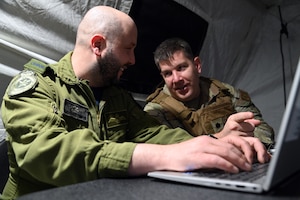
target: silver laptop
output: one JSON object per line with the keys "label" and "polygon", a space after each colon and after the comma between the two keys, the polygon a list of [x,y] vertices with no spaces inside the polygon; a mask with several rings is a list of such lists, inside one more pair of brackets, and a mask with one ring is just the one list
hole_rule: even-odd
{"label": "silver laptop", "polygon": [[[300,152],[300,94],[299,90],[300,86],[300,60],[299,60],[295,76],[291,88],[288,100],[277,137],[274,154],[269,164],[260,164],[258,163],[254,164],[252,172],[241,172],[237,174],[232,174],[221,171],[215,171],[213,170],[208,172],[203,170],[192,172],[157,171],[148,173],[148,176],[160,179],[204,186],[211,187],[241,191],[257,193],[267,192],[268,191],[281,182],[290,177],[295,173],[300,170],[300,162],[296,161],[295,153]],[[253,176],[258,173],[257,178],[252,178],[248,181],[248,176],[255,177]],[[259,170],[255,168],[259,166]]]}

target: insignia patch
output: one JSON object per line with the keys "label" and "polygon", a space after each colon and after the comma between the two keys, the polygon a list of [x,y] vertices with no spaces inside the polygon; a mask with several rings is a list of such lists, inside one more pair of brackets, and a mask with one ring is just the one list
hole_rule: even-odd
{"label": "insignia patch", "polygon": [[107,113],[105,114],[106,120],[107,128],[111,128],[126,124],[128,123],[126,112],[127,111],[120,111],[118,112],[111,113]]}
{"label": "insignia patch", "polygon": [[84,106],[73,102],[67,99],[65,99],[64,106],[64,114],[70,117],[80,120],[84,122],[88,122],[88,108]]}
{"label": "insignia patch", "polygon": [[37,72],[42,73],[40,74],[44,73],[45,69],[47,68],[47,64],[41,61],[37,60],[33,58],[30,61],[24,65],[25,68],[30,69]]}
{"label": "insignia patch", "polygon": [[30,90],[31,89],[32,89],[36,86],[37,82],[37,78],[35,72],[34,72],[30,70],[25,70],[18,74],[17,76],[11,83],[8,89],[8,96],[10,97],[18,95]]}

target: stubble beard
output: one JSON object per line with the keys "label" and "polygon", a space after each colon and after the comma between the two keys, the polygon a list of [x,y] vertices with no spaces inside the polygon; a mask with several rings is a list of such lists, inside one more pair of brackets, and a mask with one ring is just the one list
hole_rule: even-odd
{"label": "stubble beard", "polygon": [[122,66],[119,61],[114,55],[110,49],[105,56],[98,59],[98,66],[100,70],[99,69],[100,77],[102,77],[103,85],[106,86],[114,85],[119,83],[118,77],[118,73]]}

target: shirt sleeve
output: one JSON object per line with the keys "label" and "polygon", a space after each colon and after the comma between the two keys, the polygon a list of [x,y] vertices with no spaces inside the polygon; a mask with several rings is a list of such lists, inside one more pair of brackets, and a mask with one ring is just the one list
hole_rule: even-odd
{"label": "shirt sleeve", "polygon": [[[138,143],[144,143],[167,144],[171,144],[181,142],[193,138],[188,132],[181,128],[177,126],[172,128],[172,125],[165,124],[160,121],[156,118],[152,116],[147,112],[143,111],[140,107],[137,106],[132,97],[129,97],[126,105],[128,105],[127,109],[130,113],[129,126],[128,124],[129,129],[127,138],[131,141]],[[164,120],[167,124],[168,119]],[[162,111],[159,108],[158,112]]]}
{"label": "shirt sleeve", "polygon": [[172,117],[168,113],[170,112],[166,112],[164,108],[159,104],[151,102],[149,102],[145,105],[144,110],[144,111],[148,113],[149,115],[153,117],[157,120],[160,121],[158,122],[172,128],[176,128],[172,125],[171,119],[172,121]]}

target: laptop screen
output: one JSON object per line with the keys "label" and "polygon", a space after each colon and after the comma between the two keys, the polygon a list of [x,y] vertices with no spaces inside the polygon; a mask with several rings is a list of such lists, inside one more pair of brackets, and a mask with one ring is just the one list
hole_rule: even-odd
{"label": "laptop screen", "polygon": [[271,187],[276,184],[300,170],[300,162],[295,162],[295,159],[298,159],[298,154],[300,151],[300,94],[299,90],[300,84],[300,58],[291,88],[286,108],[284,114],[282,118],[281,125],[278,133],[277,142],[276,147],[275,145],[276,152],[274,155],[270,164],[270,168],[267,175],[271,179],[267,179],[265,186],[267,188]]}

